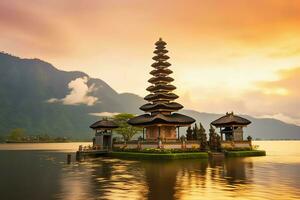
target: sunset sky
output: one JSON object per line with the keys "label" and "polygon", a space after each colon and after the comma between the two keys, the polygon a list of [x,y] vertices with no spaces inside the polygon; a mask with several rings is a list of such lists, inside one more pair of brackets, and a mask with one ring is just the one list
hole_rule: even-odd
{"label": "sunset sky", "polygon": [[131,0],[89,1],[67,0],[28,0],[24,1],[10,0],[0,0],[0,50],[22,57],[31,58],[39,58],[49,62],[61,70],[78,70],[83,71],[93,77],[102,79],[119,92],[130,92],[143,96],[148,93],[144,90],[148,85],[150,66],[153,62],[154,42],[161,36],[168,44],[171,68],[174,72],[175,84],[179,88],[175,91],[180,97],[179,101],[186,107],[202,112],[226,113],[228,110],[259,117],[272,117],[300,125],[300,0],[294,0],[187,0],[181,1],[169,0],[161,1]]}

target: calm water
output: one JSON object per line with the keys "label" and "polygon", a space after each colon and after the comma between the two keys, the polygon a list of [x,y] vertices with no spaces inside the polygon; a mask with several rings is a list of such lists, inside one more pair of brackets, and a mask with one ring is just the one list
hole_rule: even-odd
{"label": "calm water", "polygon": [[61,199],[67,200],[88,199],[164,199],[242,199],[300,199],[300,141],[261,141],[255,143],[267,151],[268,156],[260,157],[202,161],[198,160],[157,161],[133,161],[104,158],[93,159],[80,163],[74,162],[70,165],[66,165],[66,153],[75,151],[80,143],[54,144],[0,144],[0,200],[32,200]]}

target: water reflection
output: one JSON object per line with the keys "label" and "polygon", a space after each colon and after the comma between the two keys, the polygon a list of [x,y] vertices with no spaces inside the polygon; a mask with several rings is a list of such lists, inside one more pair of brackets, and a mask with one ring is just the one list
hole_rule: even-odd
{"label": "water reflection", "polygon": [[66,200],[97,199],[218,199],[224,200],[233,198],[244,199],[300,199],[300,160],[299,154],[292,154],[289,147],[288,153],[283,160],[275,153],[265,157],[222,159],[198,160],[154,161],[138,161],[103,158],[86,160],[80,163],[74,162],[70,165],[66,165],[66,153],[43,151],[0,151],[0,180],[1,199],[62,199]]}
{"label": "water reflection", "polygon": [[74,166],[65,168],[61,178],[61,183],[62,189],[60,197],[66,199],[100,199],[117,199],[121,198],[138,199],[173,199],[196,197],[201,194],[203,196],[208,190],[220,188],[222,190],[229,191],[242,190],[247,191],[247,187],[241,185],[246,185],[251,183],[251,173],[245,172],[253,167],[252,162],[245,162],[241,159],[220,160],[189,160],[165,161],[133,161],[113,159],[92,159]]}

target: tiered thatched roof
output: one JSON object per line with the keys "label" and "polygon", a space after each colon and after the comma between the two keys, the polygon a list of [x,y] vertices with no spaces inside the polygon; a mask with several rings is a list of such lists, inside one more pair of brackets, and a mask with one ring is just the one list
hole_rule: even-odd
{"label": "tiered thatched roof", "polygon": [[173,115],[172,112],[177,111],[184,107],[180,104],[173,101],[179,97],[171,92],[177,88],[170,83],[175,80],[168,75],[173,73],[168,67],[172,65],[166,61],[170,58],[165,54],[169,52],[165,47],[166,43],[161,38],[155,43],[156,49],[154,52],[155,55],[152,59],[156,61],[151,65],[154,69],[149,73],[154,76],[147,81],[152,84],[146,90],[150,92],[144,99],[150,102],[140,107],[140,109],[146,112],[150,113],[133,118],[127,123],[134,125],[152,125],[161,124],[184,125],[189,125],[195,122],[194,119],[187,116],[175,113]]}

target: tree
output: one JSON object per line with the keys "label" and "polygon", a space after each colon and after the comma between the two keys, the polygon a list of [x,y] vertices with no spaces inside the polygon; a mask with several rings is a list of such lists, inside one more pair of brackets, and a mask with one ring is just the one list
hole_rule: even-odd
{"label": "tree", "polygon": [[25,133],[24,129],[18,128],[11,130],[10,135],[9,133],[8,139],[14,141],[20,141],[25,137]]}
{"label": "tree", "polygon": [[116,129],[116,132],[123,136],[123,138],[125,142],[129,141],[132,137],[140,131],[143,129],[136,127],[132,126],[127,123],[128,120],[134,117],[134,115],[133,114],[125,113],[121,113],[119,114],[114,116],[113,118],[116,123],[120,127]]}
{"label": "tree", "polygon": [[0,136],[0,143],[5,142],[5,138],[2,136]]}
{"label": "tree", "polygon": [[206,131],[201,123],[200,124],[200,128],[198,130],[197,139],[199,140],[200,144],[200,149],[202,150],[206,150],[207,146],[207,138]]}
{"label": "tree", "polygon": [[215,130],[212,125],[210,125],[209,134],[209,145],[211,150],[216,150],[214,151],[220,150],[221,144],[221,139],[219,135],[215,132]]}
{"label": "tree", "polygon": [[197,139],[198,135],[197,137],[199,130],[199,129],[196,123],[195,124],[193,129],[192,140],[197,140]]}
{"label": "tree", "polygon": [[187,132],[186,135],[186,139],[188,140],[192,140],[193,136],[193,131],[190,125],[186,131]]}

